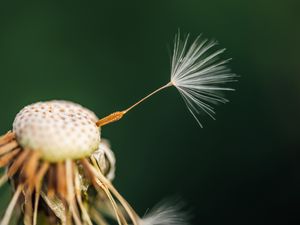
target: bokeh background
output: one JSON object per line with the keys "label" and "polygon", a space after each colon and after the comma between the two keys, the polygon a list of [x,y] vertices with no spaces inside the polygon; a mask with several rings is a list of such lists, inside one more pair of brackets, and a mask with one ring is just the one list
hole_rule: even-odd
{"label": "bokeh background", "polygon": [[[192,0],[138,1],[0,1],[0,132],[4,133],[10,129],[15,115],[23,106],[37,101],[55,99],[65,99],[77,102],[95,111],[101,117],[116,110],[123,109],[167,81],[170,73],[170,51],[175,33],[180,28],[182,32],[189,32],[194,37],[201,33],[206,37],[217,39],[222,47],[227,47],[225,56],[234,58],[229,67],[240,76],[239,81],[231,85],[237,90],[227,95],[231,102],[217,107],[217,120],[213,121],[206,116],[203,117],[204,129],[200,128],[188,112],[178,93],[173,89],[164,91],[130,113],[121,121],[103,128],[102,135],[110,140],[117,158],[117,174],[115,186],[141,214],[167,196],[182,196],[194,216],[192,223],[209,225],[218,224],[300,224],[300,145],[299,136],[300,90],[299,65],[300,39],[300,2],[296,0],[275,1],[269,0],[242,1],[238,0]],[[11,195],[7,186],[0,190],[1,203],[2,209]]]}

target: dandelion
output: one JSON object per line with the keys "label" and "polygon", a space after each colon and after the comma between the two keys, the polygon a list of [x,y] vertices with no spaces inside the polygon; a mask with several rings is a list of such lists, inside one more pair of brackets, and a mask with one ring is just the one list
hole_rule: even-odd
{"label": "dandelion", "polygon": [[[175,86],[182,96],[188,108],[197,121],[201,125],[198,114],[202,111],[213,117],[214,109],[210,104],[220,102],[224,103],[228,101],[218,93],[224,90],[233,90],[220,86],[225,83],[233,81],[235,77],[225,65],[229,60],[218,61],[218,57],[224,50],[216,51],[209,53],[216,43],[198,38],[188,47],[188,37],[182,41],[179,34],[175,37],[175,43],[172,61],[170,81],[125,110],[118,111],[100,119],[90,110],[72,102],[55,100],[35,103],[25,107],[16,115],[12,130],[0,137],[0,168],[7,168],[0,178],[0,187],[10,180],[14,190],[13,196],[1,220],[0,225],[8,225],[13,215],[18,216],[15,206],[22,205],[22,217],[25,225],[38,225],[38,215],[44,214],[49,224],[84,225],[91,225],[95,223],[101,225],[108,225],[108,217],[112,218],[120,225],[132,224],[137,225],[186,225],[186,216],[177,205],[163,204],[158,206],[142,219],[115,188],[112,183],[115,173],[115,157],[107,140],[101,139],[101,127],[120,119],[129,111],[154,94],[168,87]],[[91,192],[96,192],[98,196],[91,195]]]}

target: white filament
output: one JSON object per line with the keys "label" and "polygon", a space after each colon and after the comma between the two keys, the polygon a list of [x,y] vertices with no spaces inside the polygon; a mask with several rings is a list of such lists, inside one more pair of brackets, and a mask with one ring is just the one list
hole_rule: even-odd
{"label": "white filament", "polygon": [[19,185],[13,196],[13,197],[10,202],[9,205],[6,210],[2,220],[0,223],[0,225],[8,225],[12,216],[13,213],[18,200],[22,190],[23,185]]}
{"label": "white filament", "polygon": [[201,36],[197,37],[190,47],[188,47],[189,35],[182,41],[179,32],[175,37],[174,49],[172,58],[171,73],[171,83],[177,88],[184,100],[189,110],[202,128],[199,118],[199,113],[204,112],[214,119],[215,110],[211,105],[219,102],[224,103],[229,101],[222,96],[221,91],[234,90],[223,86],[225,83],[234,81],[235,75],[226,67],[226,63],[231,59],[223,60],[219,60],[218,56],[223,53],[226,49],[216,50],[212,49],[218,44],[215,41],[201,40]]}

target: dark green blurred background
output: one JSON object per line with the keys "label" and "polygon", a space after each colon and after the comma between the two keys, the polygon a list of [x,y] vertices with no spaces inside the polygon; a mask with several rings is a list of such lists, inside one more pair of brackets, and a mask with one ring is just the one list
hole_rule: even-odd
{"label": "dark green blurred background", "polygon": [[[201,33],[206,37],[217,39],[222,47],[227,47],[226,57],[233,57],[230,65],[234,72],[241,75],[239,82],[232,85],[237,90],[227,95],[231,103],[217,107],[217,121],[203,117],[204,128],[200,129],[187,110],[175,89],[166,90],[133,111],[120,122],[105,127],[102,131],[103,137],[110,139],[117,158],[117,176],[115,180],[116,187],[141,214],[166,196],[180,195],[187,202],[194,214],[194,224],[300,224],[300,145],[299,136],[300,90],[299,65],[300,39],[300,2],[296,0],[276,1],[206,0],[128,1],[53,1],[43,2],[13,1],[0,3],[0,105],[0,130],[2,134],[10,129],[15,115],[23,106],[40,100],[65,99],[77,102],[95,111],[100,118],[113,111],[125,108],[152,90],[163,84],[169,79],[170,67],[170,50],[173,38],[178,28],[195,36]],[[1,204],[6,204],[10,193],[7,187],[1,190]]]}

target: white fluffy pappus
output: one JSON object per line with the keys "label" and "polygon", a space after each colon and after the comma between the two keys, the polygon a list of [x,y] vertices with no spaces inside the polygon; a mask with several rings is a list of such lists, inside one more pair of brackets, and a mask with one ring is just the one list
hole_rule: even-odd
{"label": "white fluffy pappus", "polygon": [[170,83],[176,87],[183,98],[189,110],[200,126],[202,127],[199,117],[200,112],[204,112],[214,119],[215,112],[212,105],[218,103],[225,103],[229,101],[222,96],[222,91],[231,91],[235,89],[222,86],[226,83],[235,81],[236,75],[232,73],[230,69],[225,66],[231,59],[223,60],[219,60],[219,55],[223,53],[226,49],[214,50],[214,46],[218,45],[216,41],[210,41],[206,39],[202,39],[200,34],[190,46],[188,46],[189,38],[189,34],[182,40],[179,31],[175,38],[171,69],[171,81]]}
{"label": "white fluffy pappus", "polygon": [[188,212],[184,210],[184,208],[185,204],[181,202],[168,199],[170,200],[164,200],[156,205],[153,209],[148,212],[139,222],[139,225],[189,225],[188,221],[190,218],[190,216]]}

